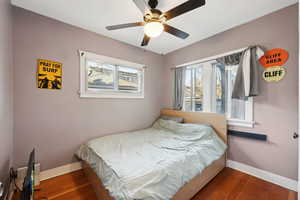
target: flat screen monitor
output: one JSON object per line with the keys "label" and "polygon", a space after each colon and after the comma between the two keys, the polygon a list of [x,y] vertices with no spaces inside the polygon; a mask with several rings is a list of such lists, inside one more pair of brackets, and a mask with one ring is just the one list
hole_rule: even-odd
{"label": "flat screen monitor", "polygon": [[23,186],[20,198],[20,200],[33,200],[34,192],[34,176],[35,168],[34,170],[35,162],[35,150],[33,150],[30,154],[30,155],[27,167],[27,173],[23,183]]}

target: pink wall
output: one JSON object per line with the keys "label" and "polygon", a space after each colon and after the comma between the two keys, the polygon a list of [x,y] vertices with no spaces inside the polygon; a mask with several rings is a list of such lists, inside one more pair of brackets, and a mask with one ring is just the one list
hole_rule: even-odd
{"label": "pink wall", "polygon": [[287,74],[283,81],[276,83],[262,83],[262,94],[258,97],[254,97],[254,117],[257,124],[254,129],[234,128],[233,129],[260,133],[268,135],[268,142],[261,142],[245,139],[233,137],[229,137],[229,159],[237,161],[293,179],[297,179],[297,145],[298,141],[292,139],[293,132],[297,132],[298,80],[298,4],[263,17],[251,22],[222,33],[166,55],[165,58],[165,72],[164,78],[165,84],[164,95],[164,107],[171,107],[172,98],[172,81],[170,68],[178,65],[212,56],[251,45],[257,44],[261,45],[267,49],[278,48],[283,48],[290,52],[290,56],[289,60],[285,65],[287,70]]}
{"label": "pink wall", "polygon": [[[26,163],[28,152],[35,146],[37,150],[37,159],[41,164],[43,170],[60,166],[74,161],[73,155],[81,144],[92,138],[107,134],[130,130],[139,129],[149,126],[158,117],[161,106],[162,98],[161,87],[163,78],[162,69],[163,59],[161,55],[151,53],[129,45],[41,16],[18,8],[14,8],[14,103],[15,125],[14,154],[16,167],[20,167]],[[145,73],[145,99],[140,100],[134,99],[80,99],[78,93],[79,87],[79,58],[78,49],[94,52],[102,55],[120,58],[130,61],[144,64],[148,67]],[[63,63],[63,89],[58,91],[44,90],[36,88],[36,63],[39,58],[54,60]]]}
{"label": "pink wall", "polygon": [[13,121],[12,116],[13,112],[12,103],[12,17],[11,8],[9,4],[10,0],[0,0],[0,143],[0,181],[4,181],[4,180],[8,175],[8,170],[12,163],[12,157],[13,149],[12,145],[13,139]]}

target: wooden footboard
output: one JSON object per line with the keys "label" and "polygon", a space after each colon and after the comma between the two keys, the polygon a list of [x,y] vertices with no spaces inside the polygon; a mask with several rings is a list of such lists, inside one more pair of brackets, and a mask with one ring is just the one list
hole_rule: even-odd
{"label": "wooden footboard", "polygon": [[208,183],[223,169],[225,168],[226,164],[226,157],[224,154],[222,157],[214,162],[201,173],[195,177],[181,188],[172,199],[173,200],[189,200],[193,197]]}
{"label": "wooden footboard", "polygon": [[[176,194],[172,199],[173,200],[190,200],[194,196],[209,182],[225,167],[225,163],[226,161],[225,156],[224,154],[221,158],[215,161],[201,173],[195,177],[188,183],[183,186]],[[116,200],[111,196],[110,196],[109,192],[103,185],[100,179],[97,175],[92,169],[89,165],[89,164],[84,161],[83,162],[83,168],[85,173],[94,189],[97,196],[98,200]]]}

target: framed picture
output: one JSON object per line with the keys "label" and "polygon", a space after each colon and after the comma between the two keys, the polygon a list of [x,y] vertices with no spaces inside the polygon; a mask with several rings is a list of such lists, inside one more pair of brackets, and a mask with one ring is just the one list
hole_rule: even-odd
{"label": "framed picture", "polygon": [[48,60],[40,59],[38,59],[37,78],[37,87],[43,89],[49,89],[58,90],[62,88],[62,63],[57,62]]}

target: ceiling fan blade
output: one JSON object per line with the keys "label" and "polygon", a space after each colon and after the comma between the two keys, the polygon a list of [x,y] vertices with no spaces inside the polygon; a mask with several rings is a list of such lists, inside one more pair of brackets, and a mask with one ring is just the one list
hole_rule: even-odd
{"label": "ceiling fan blade", "polygon": [[151,38],[146,35],[144,35],[143,42],[142,40],[141,46],[147,46],[149,42],[150,39]]}
{"label": "ceiling fan blade", "polygon": [[205,5],[205,0],[188,0],[188,1],[166,12],[165,13],[166,19],[169,20],[183,14],[200,7],[204,5]]}
{"label": "ceiling fan blade", "polygon": [[144,25],[144,22],[135,22],[135,23],[119,24],[120,25],[107,26],[106,29],[109,30],[115,30],[120,29],[133,27],[142,26]]}
{"label": "ceiling fan blade", "polygon": [[143,15],[147,13],[148,13],[152,12],[150,11],[151,9],[147,3],[143,0],[133,0],[133,1],[142,13]]}
{"label": "ceiling fan blade", "polygon": [[164,25],[164,31],[168,33],[173,35],[182,39],[187,39],[185,38],[189,37],[189,34],[178,29],[169,25],[165,24]]}

